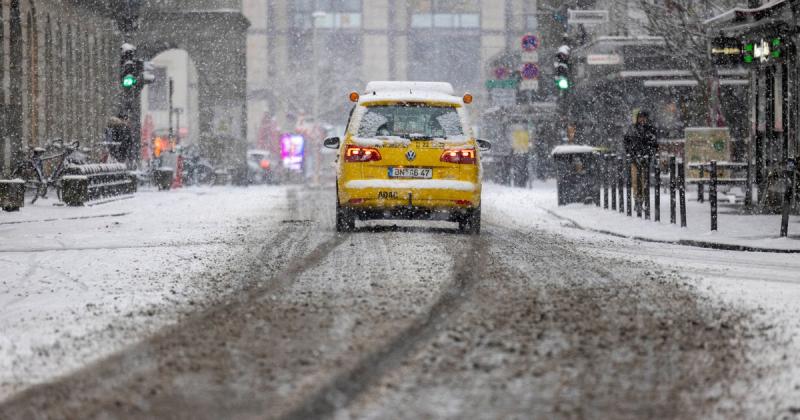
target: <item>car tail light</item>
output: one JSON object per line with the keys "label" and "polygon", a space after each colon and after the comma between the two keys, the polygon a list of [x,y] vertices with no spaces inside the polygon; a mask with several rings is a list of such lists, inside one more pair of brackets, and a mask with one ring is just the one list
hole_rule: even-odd
{"label": "car tail light", "polygon": [[262,169],[267,170],[270,168],[270,163],[268,160],[264,159],[265,160],[261,160],[259,164]]}
{"label": "car tail light", "polygon": [[357,162],[378,161],[382,159],[380,153],[377,149],[373,148],[368,148],[356,146],[348,146],[345,153],[345,160],[348,162]]}
{"label": "car tail light", "polygon": [[475,149],[448,149],[443,152],[440,158],[440,161],[445,162],[463,164],[475,164]]}

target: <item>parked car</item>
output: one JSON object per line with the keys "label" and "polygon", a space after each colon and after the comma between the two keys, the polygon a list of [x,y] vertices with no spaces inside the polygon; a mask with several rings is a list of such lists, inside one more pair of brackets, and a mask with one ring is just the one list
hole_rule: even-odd
{"label": "parked car", "polygon": [[247,151],[248,182],[252,184],[269,184],[275,181],[273,165],[274,163],[270,152],[265,150],[255,149]]}

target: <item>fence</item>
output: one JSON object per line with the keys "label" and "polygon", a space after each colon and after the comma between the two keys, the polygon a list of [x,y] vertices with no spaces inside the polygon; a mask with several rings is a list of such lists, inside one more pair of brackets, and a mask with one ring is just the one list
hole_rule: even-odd
{"label": "fence", "polygon": [[[661,222],[662,163],[657,157],[652,159],[633,159],[628,156],[622,156],[614,154],[603,154],[601,158],[601,174],[597,178],[601,184],[603,208],[618,211],[632,217],[635,212],[637,218],[651,219],[651,209],[653,222]],[[676,224],[679,214],[681,227],[687,227],[686,206],[686,181],[683,161],[671,155],[667,161],[666,169],[668,173],[668,186],[670,194],[670,224]],[[595,205],[601,206],[599,198]],[[653,194],[649,194],[652,188]],[[651,182],[651,172],[653,176]]]}

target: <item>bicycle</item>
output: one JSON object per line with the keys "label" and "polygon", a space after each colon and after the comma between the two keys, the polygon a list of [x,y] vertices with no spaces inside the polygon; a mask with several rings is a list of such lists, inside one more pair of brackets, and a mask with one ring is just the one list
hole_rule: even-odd
{"label": "bicycle", "polygon": [[[62,139],[57,139],[52,142],[53,147],[64,150],[50,156],[45,156],[47,149],[40,147],[35,147],[31,152],[31,156],[21,162],[11,171],[11,178],[22,178],[25,182],[26,190],[30,189],[35,191],[34,195],[30,203],[33,204],[40,198],[47,198],[48,188],[52,187],[56,189],[56,193],[59,200],[61,200],[61,178],[64,174],[69,164],[69,156],[79,149],[80,143],[75,141],[68,145],[64,145]],[[55,168],[48,176],[45,170],[45,161],[57,160]]]}

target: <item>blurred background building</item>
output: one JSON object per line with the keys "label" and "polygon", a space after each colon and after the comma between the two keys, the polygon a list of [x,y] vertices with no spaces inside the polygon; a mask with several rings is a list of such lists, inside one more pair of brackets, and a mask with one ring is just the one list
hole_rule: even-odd
{"label": "blurred background building", "polygon": [[369,80],[438,80],[451,82],[457,91],[470,91],[478,96],[476,109],[483,104],[486,64],[497,54],[516,44],[523,33],[538,31],[539,11],[536,0],[414,0],[402,1],[380,0],[244,0],[243,9],[251,24],[248,39],[248,71],[249,141],[253,144],[269,124],[290,127],[299,119],[312,122],[316,108],[320,124],[344,125],[350,107],[347,92],[362,89]]}

